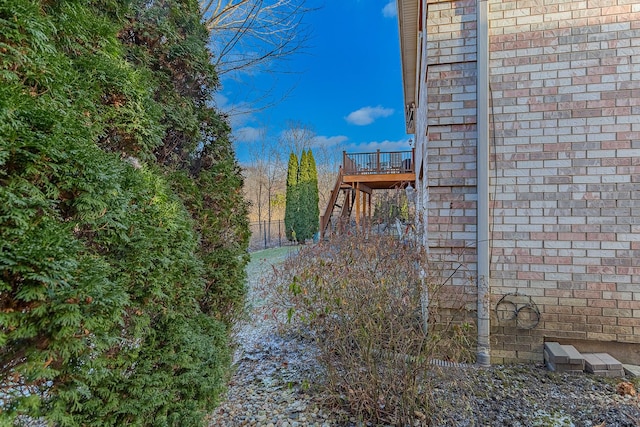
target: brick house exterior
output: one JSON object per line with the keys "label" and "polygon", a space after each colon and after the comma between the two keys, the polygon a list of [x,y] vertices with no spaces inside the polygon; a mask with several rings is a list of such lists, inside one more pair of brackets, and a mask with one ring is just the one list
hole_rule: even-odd
{"label": "brick house exterior", "polygon": [[456,286],[467,286],[476,298],[479,335],[479,359],[486,350],[492,363],[542,361],[544,340],[552,340],[575,345],[581,351],[606,351],[626,363],[640,363],[640,3],[636,0],[398,0],[402,63],[408,133],[415,134],[418,205],[424,225],[424,241],[433,256],[465,265],[454,277]]}

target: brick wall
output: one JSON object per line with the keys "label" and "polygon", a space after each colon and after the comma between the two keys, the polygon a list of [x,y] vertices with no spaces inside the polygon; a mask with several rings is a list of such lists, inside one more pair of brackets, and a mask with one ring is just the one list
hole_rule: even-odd
{"label": "brick wall", "polygon": [[504,360],[541,359],[542,338],[550,337],[572,340],[640,343],[640,151],[640,9],[635,1],[623,0],[553,1],[513,0],[490,3],[490,82],[493,106],[493,198],[492,293],[496,297],[515,291],[531,296],[541,313],[540,322],[534,329],[524,331],[514,327],[513,322],[493,322],[492,341],[495,358]]}
{"label": "brick wall", "polygon": [[[543,339],[640,343],[640,6],[635,0],[493,0],[489,2],[491,123],[491,279],[492,309],[505,294],[518,293],[524,296],[513,297],[523,319],[509,319],[495,311],[492,320],[492,362],[541,360]],[[427,1],[427,43],[423,55],[428,64],[421,77],[426,100],[419,105],[418,119],[425,118],[424,130],[415,137],[427,152],[428,178],[422,185],[428,196],[428,234],[431,253],[452,259],[461,254],[467,273],[456,278],[460,285],[475,273],[476,189],[475,185],[476,117],[475,1]],[[539,322],[530,321],[538,310]]]}
{"label": "brick wall", "polygon": [[447,263],[443,275],[454,273],[450,283],[460,286],[470,286],[475,275],[477,258],[475,253],[477,192],[476,187],[476,35],[475,0],[455,1],[430,1],[427,6],[425,58],[427,67],[423,70],[424,83],[420,88],[426,92],[426,103],[421,103],[418,118],[426,118],[426,146],[428,170],[426,184],[428,188],[428,234],[430,251],[433,256]]}

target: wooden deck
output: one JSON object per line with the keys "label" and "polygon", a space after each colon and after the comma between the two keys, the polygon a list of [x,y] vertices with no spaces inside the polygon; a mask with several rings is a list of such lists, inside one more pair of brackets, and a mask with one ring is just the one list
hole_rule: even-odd
{"label": "wooden deck", "polygon": [[[322,236],[324,236],[330,224],[337,222],[345,223],[349,221],[354,210],[356,228],[368,222],[372,214],[371,197],[374,190],[382,190],[406,187],[410,184],[415,186],[414,149],[410,151],[386,152],[377,151],[372,153],[349,153],[343,152],[343,162],[328,204],[320,223]],[[345,196],[339,201],[341,194]]]}

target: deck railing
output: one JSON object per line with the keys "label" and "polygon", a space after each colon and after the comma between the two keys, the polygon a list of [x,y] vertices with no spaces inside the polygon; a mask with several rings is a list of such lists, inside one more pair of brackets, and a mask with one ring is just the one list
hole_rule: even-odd
{"label": "deck railing", "polygon": [[387,174],[410,173],[414,172],[414,150],[408,151],[384,152],[377,150],[376,152],[362,153],[351,153],[343,152],[343,169],[345,175]]}

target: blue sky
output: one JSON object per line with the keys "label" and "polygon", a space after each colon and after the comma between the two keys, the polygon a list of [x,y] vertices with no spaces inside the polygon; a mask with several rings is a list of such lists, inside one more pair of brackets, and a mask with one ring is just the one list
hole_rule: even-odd
{"label": "blue sky", "polygon": [[[289,71],[272,74],[243,75],[224,79],[217,101],[219,107],[235,112],[231,117],[238,158],[242,162],[248,161],[248,147],[259,137],[276,138],[293,121],[312,127],[317,136],[315,143],[335,147],[335,151],[362,152],[381,150],[409,150],[409,136],[405,132],[397,14],[394,0],[325,0],[320,8],[306,15],[305,21],[311,27],[312,37],[306,50],[288,59],[280,68]],[[280,100],[265,110],[254,111],[246,106],[246,100],[262,99],[263,104],[275,100]]]}

